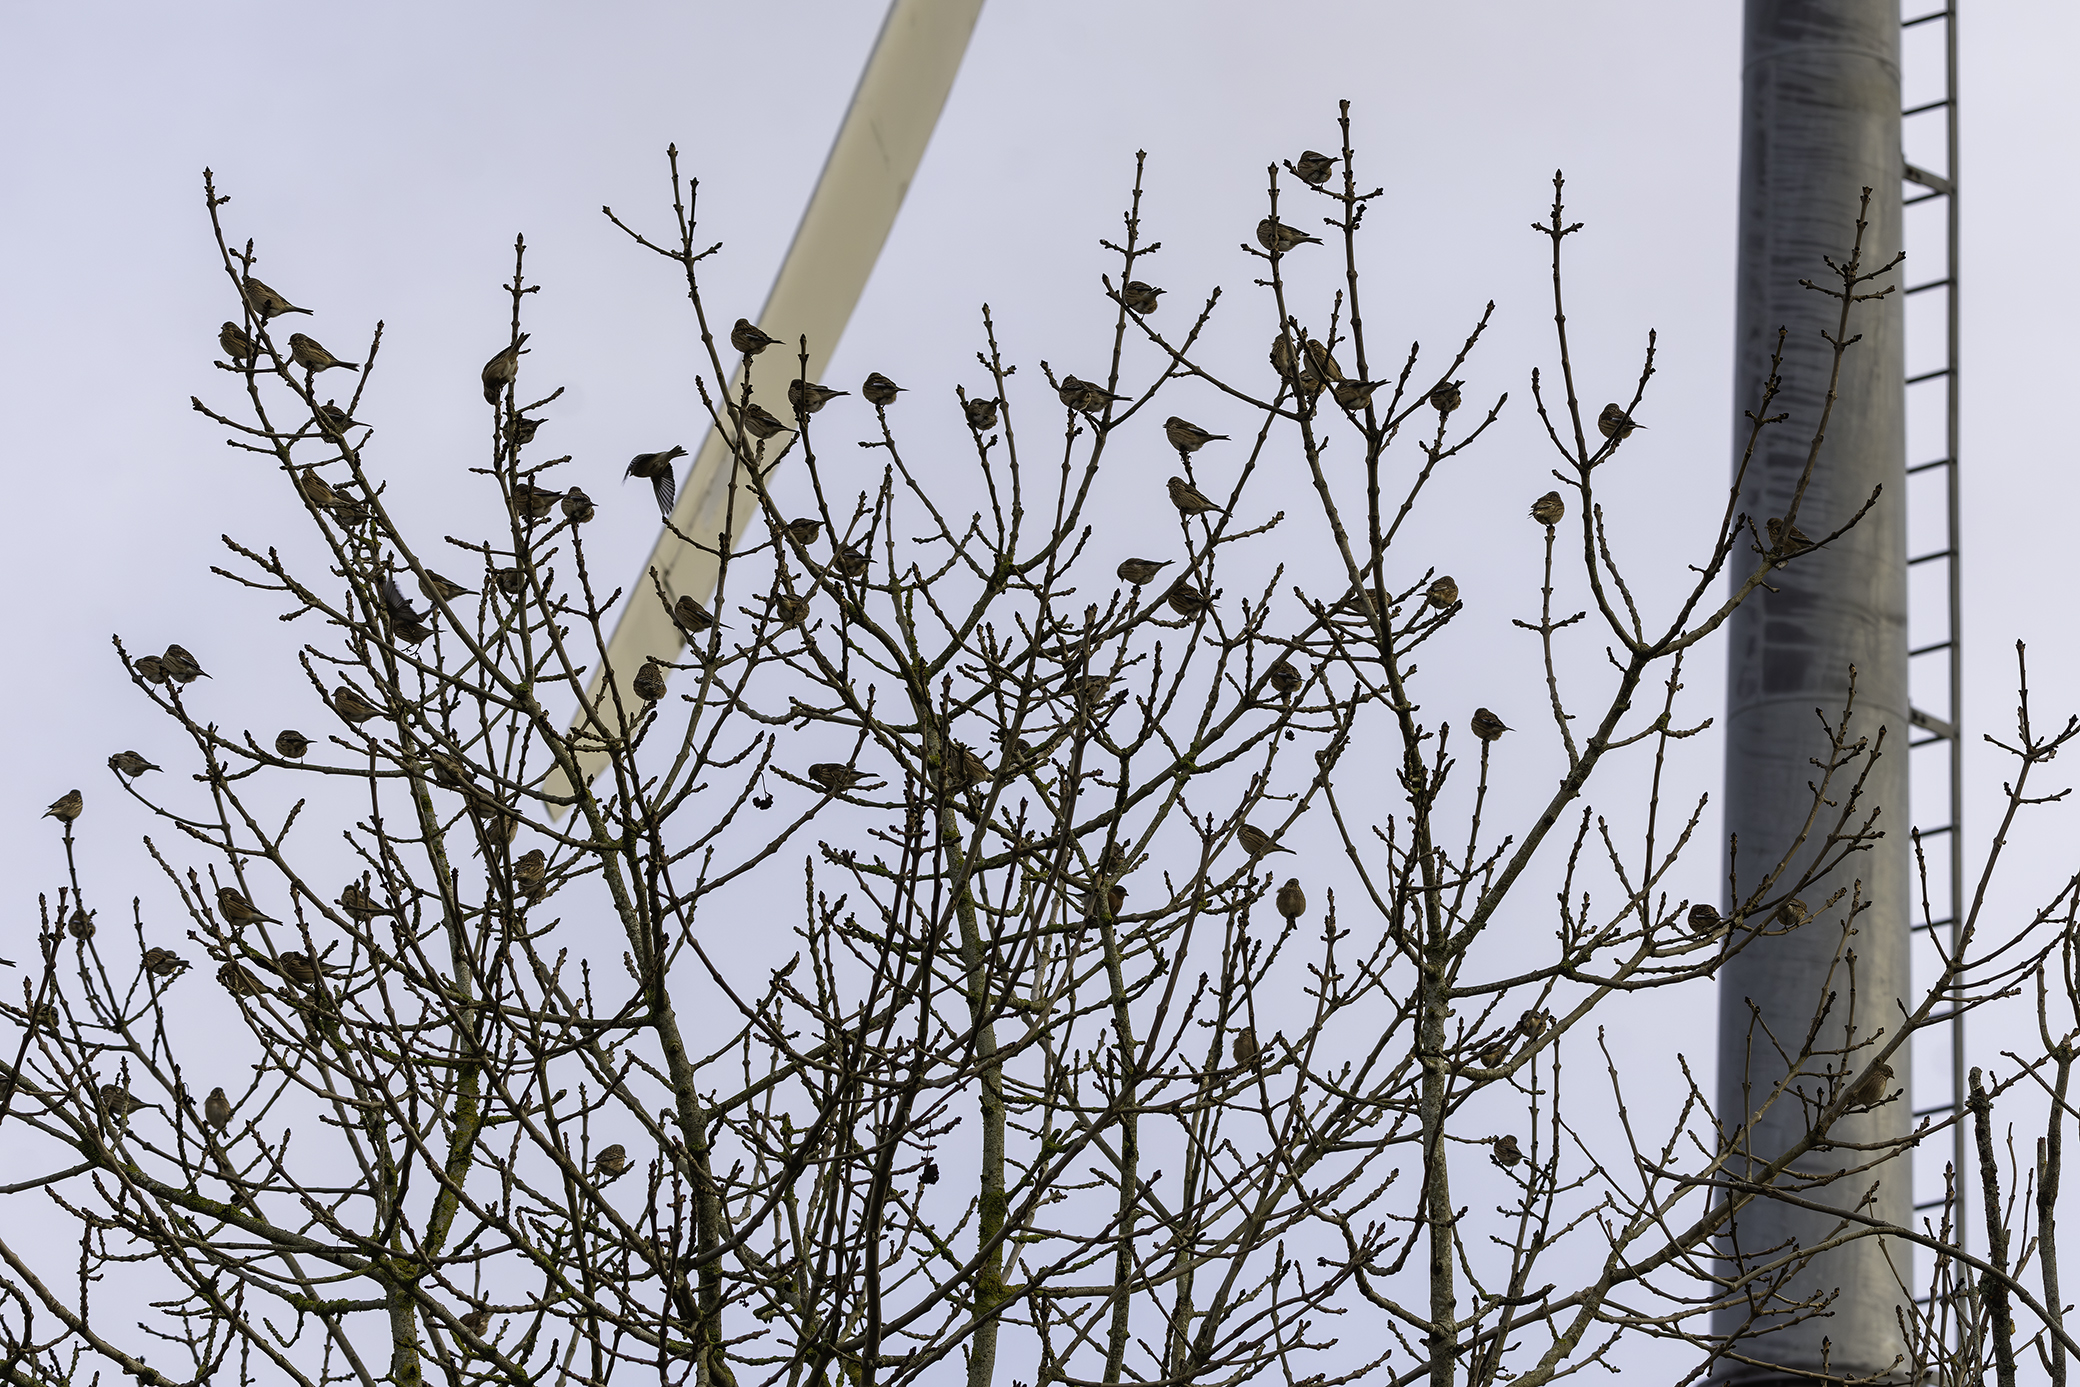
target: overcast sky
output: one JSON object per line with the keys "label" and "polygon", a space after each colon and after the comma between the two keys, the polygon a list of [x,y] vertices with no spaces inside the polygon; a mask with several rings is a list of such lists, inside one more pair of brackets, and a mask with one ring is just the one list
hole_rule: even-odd
{"label": "overcast sky", "polygon": [[[880,4],[73,4],[0,9],[0,119],[9,152],[0,191],[0,396],[13,535],[0,554],[9,594],[7,721],[16,730],[0,874],[8,884],[5,956],[31,956],[34,894],[59,884],[47,802],[77,784],[98,821],[94,865],[146,891],[145,816],[120,800],[103,760],[117,748],[177,756],[113,662],[112,632],[141,652],[178,639],[211,667],[226,720],[265,728],[322,717],[284,673],[270,616],[211,576],[222,531],[264,546],[253,470],[187,402],[230,394],[212,361],[218,322],[237,313],[210,243],[200,174],[213,167],[235,235],[259,240],[261,276],[319,312],[308,330],[350,358],[384,322],[384,359],[361,415],[377,424],[380,468],[433,532],[480,524],[484,493],[467,476],[485,431],[476,368],[503,340],[512,239],[525,232],[534,279],[532,371],[568,385],[548,428],[602,508],[592,552],[624,551],[631,575],[655,536],[655,511],[617,476],[630,453],[699,438],[684,301],[665,263],[629,245],[599,214],[602,203],[651,228],[668,219],[662,150],[675,140],[701,185],[702,239],[727,242],[708,274],[713,314],[756,314],[882,18]],[[989,0],[939,130],[828,378],[845,387],[876,368],[917,389],[904,405],[924,413],[972,378],[978,304],[989,301],[1016,360],[1070,370],[1103,344],[1097,237],[1115,235],[1137,148],[1149,152],[1147,212],[1180,317],[1216,283],[1244,294],[1252,271],[1234,248],[1256,220],[1267,162],[1333,144],[1336,99],[1352,99],[1365,181],[1387,188],[1375,212],[1373,330],[1442,347],[1496,299],[1496,329],[1467,386],[1481,401],[1510,390],[1513,410],[1478,468],[1442,488],[1437,545],[1478,573],[1494,541],[1483,499],[1545,489],[1526,377],[1552,361],[1544,247],[1529,229],[1565,167],[1574,217],[1571,325],[1589,397],[1621,395],[1651,327],[1663,349],[1632,512],[1640,564],[1681,564],[1718,505],[1728,466],[1740,5],[1689,0],[1310,5]],[[2066,403],[2080,368],[2080,294],[2064,254],[2080,191],[2069,175],[2080,125],[2080,7],[2018,0],[1967,7],[1963,67],[1966,316],[1965,529],[1970,735],[2012,728],[2013,641],[2031,641],[2040,718],[2080,707],[2072,522],[2080,497]],[[2072,810],[2027,836],[2015,902],[2071,871]],[[2004,769],[1976,751],[1975,853]],[[1720,711],[1717,649],[1687,671],[1700,713]],[[1708,736],[1686,750],[1692,788],[1717,792],[1717,748]],[[1526,602],[1525,557],[1494,556],[1490,569]],[[1226,351],[1253,365],[1270,331],[1251,327]],[[1472,664],[1441,676],[1485,697],[1487,672]]]}

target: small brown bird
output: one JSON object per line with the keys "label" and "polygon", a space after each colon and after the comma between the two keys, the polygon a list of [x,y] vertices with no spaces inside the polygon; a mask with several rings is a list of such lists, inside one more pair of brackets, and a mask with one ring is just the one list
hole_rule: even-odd
{"label": "small brown bird", "polygon": [[1718,910],[1708,903],[1698,903],[1690,908],[1687,917],[1688,926],[1692,931],[1701,935],[1707,935],[1719,929],[1724,922]]}
{"label": "small brown bird", "polygon": [[418,576],[417,583],[419,591],[429,600],[452,602],[462,595],[471,595],[475,592],[435,571],[427,569]]}
{"label": "small brown bird", "polygon": [[1765,522],[1771,548],[1780,552],[1787,557],[1805,552],[1813,548],[1813,542],[1794,525],[1790,526],[1787,533],[1785,522],[1780,518],[1770,518]]}
{"label": "small brown bird", "polygon": [[1545,1034],[1552,1024],[1551,1012],[1537,1009],[1527,1009],[1520,1016],[1514,1028],[1516,1033],[1528,1039],[1536,1040]]}
{"label": "small brown bird", "polygon": [[219,344],[229,360],[235,363],[251,361],[256,356],[256,350],[251,339],[239,324],[226,320],[220,328]]}
{"label": "small brown bird", "polygon": [[1119,564],[1115,572],[1118,578],[1135,586],[1144,586],[1153,581],[1160,571],[1174,561],[1156,561],[1130,557]]}
{"label": "small brown bird", "polygon": [[1184,454],[1194,453],[1208,442],[1225,440],[1230,436],[1213,434],[1193,423],[1178,416],[1173,415],[1166,419],[1164,425],[1165,435],[1170,444]]}
{"label": "small brown bird", "polygon": [[203,1110],[205,1121],[220,1133],[228,1130],[233,1113],[233,1109],[222,1087],[218,1086],[212,1089],[205,1101]]}
{"label": "small brown bird", "polygon": [[157,655],[148,655],[133,661],[133,666],[137,673],[149,682],[155,684],[164,684],[169,677],[164,668],[162,660]]}
{"label": "small brown bird", "polygon": [[1490,710],[1484,707],[1478,707],[1470,720],[1470,728],[1477,737],[1485,743],[1492,743],[1511,728],[1505,724]]}
{"label": "small brown bird", "polygon": [[54,817],[64,824],[69,824],[78,819],[83,809],[83,797],[80,790],[74,788],[52,802],[41,817]]}
{"label": "small brown bird", "polygon": [[328,510],[340,504],[341,498],[314,468],[308,468],[298,476],[297,483],[299,490],[314,507]]}
{"label": "small brown bird", "polygon": [[[753,403],[743,408],[740,415],[743,428],[755,438],[762,440],[769,439],[779,433],[787,430],[787,426],[762,406]],[[732,412],[735,416],[739,412],[732,405]]]}
{"label": "small brown bird", "polygon": [[[1116,882],[1107,890],[1103,899],[1103,909],[1107,917],[1116,918],[1122,913],[1128,890]],[[1086,904],[1086,913],[1093,916],[1097,915],[1099,908],[1098,899],[1094,894]]]}
{"label": "small brown bird", "polygon": [[282,295],[255,277],[248,275],[244,281],[244,297],[254,313],[264,320],[285,314],[312,314],[311,310],[295,306]]}
{"label": "small brown bird", "polygon": [[1289,695],[1301,688],[1302,678],[1299,672],[1288,660],[1281,658],[1273,663],[1267,670],[1267,679],[1273,689],[1283,695]]}
{"label": "small brown bird", "polygon": [[1337,404],[1345,410],[1355,412],[1365,408],[1374,393],[1384,382],[1346,381],[1337,381],[1330,390]]}
{"label": "small brown bird", "polygon": [[1225,509],[1217,505],[1181,477],[1171,476],[1167,482],[1169,496],[1176,508],[1184,515],[1194,515],[1210,512],[1224,515]]}
{"label": "small brown bird", "polygon": [[319,343],[305,334],[295,333],[289,337],[292,360],[312,374],[336,367],[358,371],[361,365],[337,358]]}
{"label": "small brown bird", "polygon": [[295,729],[286,729],[279,733],[274,743],[275,750],[281,756],[288,759],[300,759],[307,754],[311,744],[310,739]]}
{"label": "small brown bird", "polygon": [[298,950],[281,953],[276,960],[279,973],[293,984],[307,988],[316,986],[319,978],[319,969],[308,955]]}
{"label": "small brown bird", "polygon": [[631,688],[637,696],[650,703],[655,703],[666,695],[666,678],[664,670],[655,660],[646,660],[631,681]]}
{"label": "small brown bird", "polygon": [[1110,392],[1100,385],[1080,379],[1072,374],[1064,377],[1057,389],[1058,397],[1063,405],[1070,409],[1090,415],[1101,413],[1107,404],[1127,397]]}
{"label": "small brown bird", "polygon": [[1461,387],[1464,382],[1455,380],[1439,383],[1427,396],[1427,402],[1443,416],[1447,416],[1460,407],[1463,402]]}
{"label": "small brown bird", "polygon": [[504,390],[516,380],[519,354],[529,335],[524,333],[485,362],[480,374],[484,399],[487,404],[497,405]]}
{"label": "small brown bird", "polygon": [[544,420],[523,416],[515,416],[508,426],[509,435],[515,446],[526,446],[533,441]]}
{"label": "small brown bird", "polygon": [[322,405],[317,407],[315,413],[318,419],[328,426],[336,433],[343,433],[349,428],[354,426],[358,423],[333,400],[329,399]]}
{"label": "small brown bird", "polygon": [[1253,860],[1276,853],[1293,853],[1292,849],[1282,848],[1270,834],[1245,822],[1236,829],[1236,836]]}
{"label": "small brown bird", "polygon": [[561,491],[537,486],[523,482],[514,484],[510,508],[516,517],[528,523],[537,523],[547,518],[563,495]]}
{"label": "small brown bird", "polygon": [[488,1307],[478,1307],[458,1317],[458,1323],[471,1334],[482,1339],[487,1335],[492,1317],[492,1310]]}
{"label": "small brown bird", "polygon": [[999,401],[994,398],[971,398],[964,403],[964,411],[968,425],[976,432],[985,432],[996,427],[998,422]]}
{"label": "small brown bird", "polygon": [[1181,617],[1190,618],[1196,617],[1208,608],[1208,599],[1206,594],[1190,584],[1180,580],[1172,585],[1163,598],[1168,606]]}
{"label": "small brown bird", "polygon": [[1146,315],[1157,311],[1159,297],[1167,290],[1136,280],[1126,282],[1121,294],[1122,301],[1127,308],[1139,314]]}
{"label": "small brown bird", "polygon": [[1493,1152],[1492,1159],[1499,1166],[1506,1169],[1521,1163],[1524,1158],[1519,1146],[1517,1138],[1513,1134],[1496,1137],[1492,1145]]}
{"label": "small brown bird", "polygon": [[1085,675],[1068,680],[1067,691],[1081,703],[1095,704],[1106,696],[1113,681],[1109,676],[1097,675]]}
{"label": "small brown bird", "polygon": [[573,487],[564,493],[560,508],[565,517],[575,524],[588,524],[595,518],[597,513],[595,503],[581,488]]}
{"label": "small brown bird", "polygon": [[190,966],[186,961],[169,949],[155,946],[144,950],[143,965],[146,972],[155,977],[168,978],[176,976]]}
{"label": "small brown bird", "polygon": [[1256,234],[1258,242],[1266,251],[1278,254],[1288,252],[1302,244],[1321,244],[1321,239],[1284,224],[1273,217],[1266,217],[1258,223]]}
{"label": "small brown bird", "polygon": [[1450,575],[1441,576],[1426,588],[1426,601],[1431,607],[1441,610],[1451,606],[1459,601],[1460,593],[1458,584]]}
{"label": "small brown bird", "polygon": [[865,554],[849,545],[834,545],[830,565],[842,576],[855,579],[865,575],[869,566],[869,560]]}
{"label": "small brown bird", "polygon": [[339,716],[351,724],[358,725],[382,714],[383,710],[370,702],[349,686],[342,684],[332,694],[332,708]]}
{"label": "small brown bird", "polygon": [[101,1085],[98,1092],[102,1109],[117,1124],[126,1122],[132,1113],[141,1108],[154,1105],[148,1104],[138,1099],[122,1086],[113,1083]]}
{"label": "small brown bird", "polygon": [[178,644],[170,644],[160,656],[161,666],[168,676],[179,683],[187,684],[198,678],[210,677],[188,651]]}
{"label": "small brown bird", "polygon": [[1530,518],[1539,523],[1548,527],[1556,526],[1564,517],[1566,508],[1564,500],[1558,490],[1546,492],[1533,502],[1529,512]]}
{"label": "small brown bird", "polygon": [[769,346],[777,344],[779,339],[771,337],[750,323],[748,319],[740,317],[732,327],[729,339],[734,349],[747,357],[755,357]]}
{"label": "small brown bird", "polygon": [[896,395],[905,390],[878,371],[870,373],[862,385],[861,394],[869,403],[883,408],[894,403]]}
{"label": "small brown bird", "polygon": [[801,417],[819,412],[830,400],[850,393],[805,380],[797,379],[788,383],[787,397],[797,416]]}
{"label": "small brown bird", "polygon": [[230,923],[241,926],[257,923],[281,923],[273,917],[267,915],[257,909],[235,887],[223,886],[217,890],[217,902],[220,911]]}
{"label": "small brown bird", "polygon": [[956,742],[950,759],[948,783],[955,788],[962,788],[991,781],[994,777],[994,773],[985,761],[972,749]]}
{"label": "small brown bird", "polygon": [[1272,341],[1269,356],[1270,362],[1281,379],[1291,382],[1297,381],[1296,355],[1292,340],[1282,331]]}
{"label": "small brown bird", "polygon": [[366,924],[377,915],[390,913],[382,908],[359,881],[349,883],[343,890],[337,902],[348,915],[359,923]]}
{"label": "small brown bird", "polygon": [[234,961],[222,965],[216,973],[220,984],[234,996],[253,996],[261,994],[265,989],[255,975],[241,964]]}
{"label": "small brown bird", "polygon": [[801,625],[810,615],[810,603],[808,598],[788,595],[784,593],[775,593],[772,600],[775,612],[779,617],[783,626],[790,627]]}
{"label": "small brown bird", "polygon": [[1246,1026],[1237,1029],[1232,1042],[1232,1051],[1235,1062],[1238,1066],[1255,1066],[1261,1054],[1261,1048],[1252,1028]]}
{"label": "small brown bird", "polygon": [[1621,441],[1631,435],[1636,429],[1646,427],[1639,424],[1622,408],[1615,401],[1606,404],[1598,416],[1597,423],[1599,431],[1605,438]]}
{"label": "small brown bird", "polygon": [[1301,181],[1312,187],[1320,187],[1329,179],[1338,157],[1325,155],[1313,150],[1304,150],[1300,158],[1291,165],[1292,171]]}
{"label": "small brown bird", "polygon": [[1275,906],[1281,916],[1288,921],[1296,920],[1306,913],[1307,901],[1305,893],[1297,877],[1290,877],[1279,889],[1275,897]]}
{"label": "small brown bird", "polygon": [[698,634],[715,625],[714,618],[703,605],[687,593],[678,598],[672,609],[673,619],[682,630],[690,634]]}
{"label": "small brown bird", "polygon": [[1895,1072],[1889,1064],[1881,1062],[1858,1084],[1848,1093],[1848,1105],[1852,1107],[1875,1107],[1885,1099]]}
{"label": "small brown bird", "polygon": [[650,480],[661,516],[667,518],[671,515],[676,499],[676,483],[672,464],[674,460],[685,455],[684,447],[676,444],[666,450],[636,454],[624,470],[624,479],[635,477]]}
{"label": "small brown bird", "polygon": [[1783,902],[1774,913],[1772,918],[1775,923],[1788,929],[1795,929],[1809,922],[1812,918],[1810,909],[1802,899],[1793,897]]}
{"label": "small brown bird", "polygon": [[521,598],[527,590],[527,574],[525,569],[517,566],[494,570],[492,575],[495,586],[501,594],[510,598]]}
{"label": "small brown bird", "polygon": [[852,789],[866,778],[865,774],[851,766],[841,763],[816,763],[809,766],[806,774],[808,779],[830,793],[841,793]]}
{"label": "small brown bird", "polygon": [[815,543],[821,533],[822,523],[819,519],[804,517],[790,521],[784,527],[785,532],[791,540],[804,547]]}
{"label": "small brown bird", "polygon": [[625,1149],[621,1144],[617,1143],[608,1146],[597,1153],[594,1164],[597,1172],[611,1179],[619,1176],[627,1170],[629,1163]]}
{"label": "small brown bird", "polygon": [[96,927],[92,916],[81,907],[75,910],[68,924],[68,930],[73,937],[83,940],[90,939],[96,934]]}
{"label": "small brown bird", "polygon": [[546,879],[546,856],[542,849],[536,848],[524,854],[513,862],[513,880],[516,888],[529,896],[531,901],[538,901],[542,894]]}
{"label": "small brown bird", "polygon": [[1507,1036],[1489,1044],[1481,1049],[1476,1056],[1482,1066],[1488,1068],[1499,1068],[1507,1061],[1510,1049],[1509,1040]]}
{"label": "small brown bird", "polygon": [[162,770],[133,750],[125,750],[110,756],[107,763],[111,769],[133,779],[148,771]]}

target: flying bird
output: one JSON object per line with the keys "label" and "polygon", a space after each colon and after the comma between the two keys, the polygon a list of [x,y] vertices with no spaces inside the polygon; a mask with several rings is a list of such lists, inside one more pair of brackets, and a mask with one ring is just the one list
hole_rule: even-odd
{"label": "flying bird", "polygon": [[668,519],[671,515],[676,501],[676,483],[672,464],[674,460],[685,455],[687,450],[676,444],[664,451],[636,454],[625,470],[623,478],[636,477],[650,480],[662,519]]}

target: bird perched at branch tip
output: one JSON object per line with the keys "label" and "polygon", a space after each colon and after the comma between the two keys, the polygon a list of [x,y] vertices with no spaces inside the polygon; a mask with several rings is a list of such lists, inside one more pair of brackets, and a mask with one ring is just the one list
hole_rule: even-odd
{"label": "bird perched at branch tip", "polygon": [[1539,523],[1549,527],[1556,526],[1565,516],[1565,501],[1556,489],[1542,495],[1533,502],[1529,511],[1530,518]]}
{"label": "bird perched at branch tip", "polygon": [[255,314],[264,321],[286,314],[299,314],[312,315],[312,310],[295,306],[282,295],[257,278],[248,274],[244,279],[244,298]]}
{"label": "bird perched at branch tip", "polygon": [[862,385],[861,395],[870,403],[878,407],[885,407],[894,403],[896,395],[903,392],[905,388],[898,385],[878,371],[869,374]]}
{"label": "bird perched at branch tip", "polygon": [[148,655],[139,658],[133,662],[133,667],[138,675],[153,684],[164,684],[169,678],[159,657],[155,655]]}
{"label": "bird perched at branch tip", "polygon": [[971,429],[977,432],[984,432],[996,427],[998,421],[999,401],[995,398],[970,398],[963,406],[966,419]]}
{"label": "bird perched at branch tip", "polygon": [[777,344],[780,339],[769,336],[749,322],[748,318],[740,317],[732,327],[729,337],[732,347],[746,357],[755,357],[769,346]]}
{"label": "bird perched at branch tip", "polygon": [[484,398],[487,404],[496,406],[504,389],[516,380],[519,356],[530,334],[522,333],[485,363],[480,374]]}
{"label": "bird perched at branch tip", "polygon": [[654,660],[646,660],[631,681],[631,688],[636,695],[649,703],[656,703],[666,695],[666,677],[663,667]]}
{"label": "bird perched at branch tip", "polygon": [[851,393],[801,379],[788,382],[787,398],[798,417],[814,414],[822,409],[830,400]]}
{"label": "bird perched at branch tip", "polygon": [[357,372],[361,364],[342,360],[335,356],[314,339],[302,333],[293,333],[289,338],[292,360],[311,374],[338,367]]}
{"label": "bird perched at branch tip", "polygon": [[1174,414],[1165,420],[1164,427],[1165,435],[1170,444],[1184,454],[1194,453],[1208,442],[1226,440],[1230,436],[1213,434],[1199,426]]}
{"label": "bird perched at branch tip", "polygon": [[81,790],[73,789],[53,801],[41,817],[54,817],[64,824],[69,824],[78,819],[83,809],[83,796]]}
{"label": "bird perched at branch tip", "polygon": [[1173,503],[1181,513],[1188,516],[1210,512],[1219,514],[1225,513],[1224,508],[1217,505],[1181,477],[1173,476],[1167,480],[1168,493]]}
{"label": "bird perched at branch tip", "polygon": [[1490,710],[1484,707],[1478,707],[1469,722],[1470,728],[1477,737],[1485,743],[1492,743],[1507,731],[1512,730]]}
{"label": "bird perched at branch tip", "polygon": [[144,970],[153,977],[168,978],[177,976],[189,966],[188,962],[170,950],[162,947],[155,946],[145,949],[142,959]]}
{"label": "bird perched at branch tip", "polygon": [[666,450],[638,454],[633,457],[624,472],[624,481],[631,477],[650,480],[662,518],[670,519],[676,498],[676,482],[672,464],[678,458],[686,455],[686,450],[680,445],[675,444]]}
{"label": "bird perched at branch tip", "polygon": [[1454,380],[1440,383],[1428,393],[1427,402],[1443,416],[1447,416],[1462,406],[1463,400],[1461,388],[1463,381]]}
{"label": "bird perched at branch tip", "polygon": [[1444,575],[1432,582],[1426,590],[1425,600],[1431,607],[1441,610],[1449,607],[1459,601],[1460,593],[1458,583],[1449,575]]}

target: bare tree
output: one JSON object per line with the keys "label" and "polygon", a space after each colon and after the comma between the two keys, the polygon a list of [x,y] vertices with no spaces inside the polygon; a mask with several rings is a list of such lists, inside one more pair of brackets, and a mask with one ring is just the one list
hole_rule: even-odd
{"label": "bare tree", "polygon": [[[1706,805],[1666,781],[1671,745],[1704,729],[1681,711],[1683,660],[1759,587],[1864,517],[1738,514],[1739,476],[1687,572],[1628,577],[1598,499],[1655,372],[1650,334],[1631,401],[1583,406],[1561,298],[1567,218],[1557,175],[1548,219],[1559,394],[1531,373],[1558,485],[1505,505],[1546,557],[1533,621],[1562,778],[1539,802],[1491,800],[1491,771],[1529,736],[1486,709],[1425,710],[1416,658],[1465,608],[1457,581],[1405,557],[1428,486],[1476,447],[1504,409],[1461,391],[1487,315],[1441,368],[1368,337],[1359,269],[1368,210],[1344,109],[1340,151],[1272,169],[1249,260],[1270,369],[1232,381],[1201,364],[1223,297],[1158,318],[1138,172],[1111,275],[1112,333],[1070,371],[1018,378],[984,309],[976,381],[951,391],[972,439],[973,475],[955,479],[906,453],[892,381],[835,411],[788,344],[709,322],[694,193],[672,153],[669,233],[622,228],[681,275],[707,360],[693,393],[736,452],[724,532],[679,535],[721,563],[711,606],[649,574],[627,600],[663,603],[687,641],[634,671],[605,669],[614,590],[585,545],[595,504],[535,442],[561,389],[531,383],[525,242],[515,242],[509,337],[483,368],[488,444],[481,484],[504,518],[474,538],[430,537],[391,507],[360,396],[383,346],[380,325],[354,364],[275,324],[300,309],[261,282],[204,177],[233,314],[222,335],[229,399],[194,404],[263,470],[318,559],[227,535],[230,581],[313,632],[299,654],[325,731],[232,731],[195,653],[116,651],[143,698],[193,740],[198,790],[150,795],[136,765],[110,764],[168,829],[152,847],[187,916],[99,923],[105,890],[77,872],[81,806],[59,807],[67,878],[43,903],[40,963],[6,1007],[10,1206],[77,1229],[77,1259],[1,1234],[9,1380],[72,1383],[109,1367],[145,1380],[605,1382],[620,1371],[693,1382],[1544,1382],[1660,1339],[1704,1372],[1769,1359],[1769,1330],[1827,1311],[1785,1289],[1823,1248],[1729,1242],[1740,1209],[1765,1198],[1840,1211],[1834,1242],[1894,1239],[1914,1375],[2011,1381],[2019,1335],[2065,1380],[2052,1222],[2080,999],[2071,938],[2075,890],[2011,931],[1979,930],[1916,1009],[1894,1017],[1853,990],[1854,864],[1880,831],[1861,788],[1886,735],[1831,709],[1808,820],[1782,861],[1737,863],[1726,912],[1670,889]],[[1804,1036],[1756,1035],[1787,1073],[1726,1114],[1693,1082],[1666,1131],[1637,1131],[1594,1016],[1632,991],[1708,987],[1723,959],[1795,929],[1837,933],[1844,982]],[[1860,1117],[1901,1099],[1886,1058],[1953,1010],[2012,996],[2034,978],[2046,1046],[1974,1093],[1991,1250],[1974,1257],[1947,1217],[1900,1229],[1859,1212],[1872,1181],[1902,1178],[1911,1138],[1863,1141]],[[1991,1105],[2025,1082],[2053,1097],[2029,1201],[1999,1162]],[[1162,434],[1177,475],[1134,483],[1174,535],[1095,502],[1111,453]],[[1334,554],[1330,582],[1222,583],[1296,536]],[[1297,840],[1345,856],[1361,888],[1342,901],[1276,869]],[[1835,269],[1837,367],[1861,298],[1889,292],[1859,243]],[[1289,293],[1289,258],[1342,255],[1344,288],[1313,306]],[[1226,434],[1158,410],[1164,389],[1192,380],[1220,393]],[[1588,1122],[1562,1059],[1587,1045],[1620,1121]],[[2010,815],[2033,803],[2028,774],[2075,733],[2032,734],[2025,706]],[[1745,1123],[1782,1104],[1805,1114],[1796,1150],[1757,1152]],[[1585,799],[1600,773],[1645,826],[1627,840]],[[1133,534],[1139,554],[1108,575],[1089,556],[1101,527]],[[1494,932],[1557,883],[1550,933]],[[747,922],[794,940],[775,967],[737,947]],[[242,1078],[190,1058],[230,1034],[252,1063]],[[669,512],[674,449],[633,460]],[[1609,659],[1593,676],[1567,650],[1594,630]],[[1855,1159],[1817,1178],[1797,1158],[1832,1146]],[[1933,1256],[1932,1297],[1909,1290],[1913,1247]],[[332,368],[360,373],[343,408],[317,382]],[[1749,454],[1771,426],[1773,385],[1752,411]],[[2053,1036],[2051,969],[2076,1017]]]}

